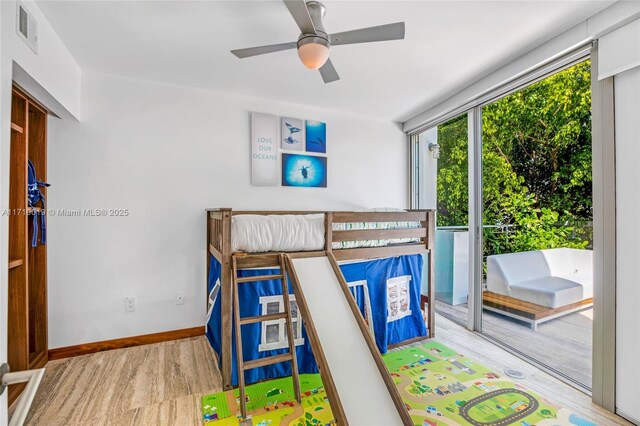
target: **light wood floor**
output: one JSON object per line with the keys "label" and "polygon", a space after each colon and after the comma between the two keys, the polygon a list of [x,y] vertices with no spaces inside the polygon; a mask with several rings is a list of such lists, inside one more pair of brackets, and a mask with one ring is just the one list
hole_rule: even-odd
{"label": "light wood floor", "polygon": [[61,425],[200,425],[199,405],[201,396],[222,390],[221,376],[214,360],[214,354],[204,336],[156,344],[109,351],[49,362],[26,424],[52,426]]}
{"label": "light wood floor", "polygon": [[436,324],[436,340],[496,371],[502,372],[507,368],[517,369],[527,374],[527,378],[522,380],[513,380],[534,391],[592,421],[599,425],[632,425],[618,416],[612,414],[591,402],[591,397],[581,392],[506,351],[499,348],[485,339],[442,317],[437,315]]}
{"label": "light wood floor", "polygon": [[[157,344],[111,351],[49,362],[26,424],[52,426],[63,425],[200,425],[200,396],[221,390],[220,374],[214,361],[214,355],[204,336]],[[437,316],[436,340],[499,372],[507,368],[515,368],[529,374],[526,379],[519,381],[525,386],[592,420],[599,425],[631,424],[595,406],[588,396],[574,389],[450,321]]]}
{"label": "light wood floor", "polygon": [[[526,323],[487,310],[483,310],[483,332],[488,335],[497,339],[537,360],[542,363],[582,384],[591,389],[592,377],[592,331],[593,307],[585,310],[570,314],[539,324],[537,330],[531,330]],[[465,324],[467,320],[467,309],[466,304],[453,306],[438,301],[437,310]]]}

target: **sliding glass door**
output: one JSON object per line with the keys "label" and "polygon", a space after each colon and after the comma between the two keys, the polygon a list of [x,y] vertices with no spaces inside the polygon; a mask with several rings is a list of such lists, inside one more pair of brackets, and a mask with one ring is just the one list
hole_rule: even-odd
{"label": "sliding glass door", "polygon": [[492,337],[584,387],[591,388],[591,375],[593,300],[592,247],[593,239],[592,216],[591,108],[590,63],[586,60],[482,107],[483,266],[484,270],[482,331]]}
{"label": "sliding glass door", "polygon": [[592,187],[590,62],[586,60],[541,76],[534,82],[472,107],[467,113],[449,118],[414,136],[417,172],[414,181],[415,207],[437,208],[436,259],[436,312],[442,317],[483,333],[505,347],[585,389],[591,388],[593,273]]}
{"label": "sliding glass door", "polygon": [[446,318],[467,327],[468,321],[469,263],[469,184],[468,173],[469,167],[468,118],[466,113],[418,134],[419,166],[419,181],[423,184],[418,194],[420,208],[437,208],[436,245],[438,249],[435,254],[436,268],[436,312]]}

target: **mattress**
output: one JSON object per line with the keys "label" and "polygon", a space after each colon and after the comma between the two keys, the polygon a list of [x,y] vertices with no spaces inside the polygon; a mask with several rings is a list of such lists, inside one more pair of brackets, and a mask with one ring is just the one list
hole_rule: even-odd
{"label": "mattress", "polygon": [[[249,252],[254,253],[274,251],[285,252],[323,250],[325,245],[324,214],[294,215],[234,215],[232,219],[231,242],[233,251]],[[421,226],[419,222],[360,222],[356,223],[333,223],[333,230],[355,230],[417,228]],[[332,248],[336,249],[369,247],[379,247],[394,244],[410,243],[420,241],[416,238],[406,238],[402,239],[333,242]]]}
{"label": "mattress", "polygon": [[324,249],[324,214],[298,215],[248,215],[232,215],[231,244],[234,251],[239,251],[255,253],[272,251],[285,252],[320,250]]}

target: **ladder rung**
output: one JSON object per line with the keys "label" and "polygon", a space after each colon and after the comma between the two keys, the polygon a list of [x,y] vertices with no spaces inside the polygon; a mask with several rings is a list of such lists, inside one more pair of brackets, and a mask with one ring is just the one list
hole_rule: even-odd
{"label": "ladder rung", "polygon": [[243,370],[247,370],[252,369],[283,362],[287,362],[292,360],[292,354],[290,353],[281,354],[267,357],[244,362]]}
{"label": "ladder rung", "polygon": [[241,283],[259,281],[266,281],[271,280],[282,279],[284,278],[282,274],[278,274],[274,275],[270,275],[256,276],[238,277],[236,282]]}
{"label": "ladder rung", "polygon": [[240,324],[245,325],[260,322],[276,320],[284,319],[288,318],[286,312],[280,312],[278,313],[263,315],[254,316],[250,317],[240,318]]}

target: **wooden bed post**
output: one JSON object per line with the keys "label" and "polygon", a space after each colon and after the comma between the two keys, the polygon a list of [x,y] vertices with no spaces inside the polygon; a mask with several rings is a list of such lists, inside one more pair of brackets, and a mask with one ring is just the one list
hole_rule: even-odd
{"label": "wooden bed post", "polygon": [[428,224],[427,233],[427,249],[429,250],[428,261],[429,274],[428,279],[428,305],[427,309],[428,329],[428,337],[432,339],[435,335],[435,241],[436,223],[435,210],[429,210],[427,214],[427,220]]}
{"label": "wooden bed post", "polygon": [[232,388],[232,325],[233,305],[231,263],[231,256],[232,252],[231,243],[231,220],[232,214],[230,208],[220,209],[222,216],[221,239],[221,253],[222,257],[221,278],[221,287],[220,291],[221,301],[221,348],[223,389],[227,390]]}
{"label": "wooden bed post", "polygon": [[207,210],[205,210],[206,218],[206,227],[207,231],[206,236],[206,248],[205,252],[206,256],[206,272],[205,281],[206,279],[205,288],[206,292],[205,297],[205,302],[206,308],[205,312],[207,312],[209,308],[209,286],[210,264],[210,256],[211,256],[209,248],[213,241],[212,234],[212,223],[211,213]]}
{"label": "wooden bed post", "polygon": [[332,252],[333,234],[333,212],[325,212],[325,250],[328,254]]}

